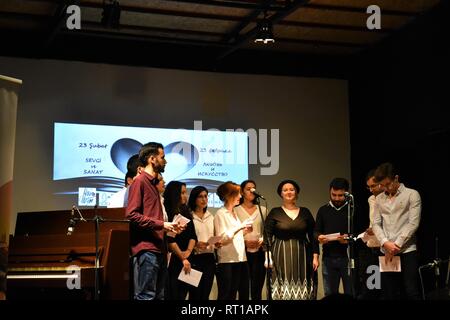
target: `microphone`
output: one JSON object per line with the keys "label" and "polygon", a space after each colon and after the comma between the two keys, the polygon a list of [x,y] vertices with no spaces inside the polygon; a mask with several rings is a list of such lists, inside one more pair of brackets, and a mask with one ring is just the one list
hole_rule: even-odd
{"label": "microphone", "polygon": [[75,225],[74,214],[75,207],[73,204],[71,211],[71,217],[69,221],[69,225],[67,229],[67,235],[69,236],[73,233]]}
{"label": "microphone", "polygon": [[74,219],[70,219],[68,228],[67,229],[67,234],[68,236],[72,235],[73,231],[74,233],[75,225],[76,223]]}
{"label": "microphone", "polygon": [[353,198],[353,195],[351,193],[347,192],[344,193],[344,194],[346,198]]}
{"label": "microphone", "polygon": [[434,273],[435,271],[435,276],[439,277],[440,275],[440,270],[439,266],[440,262],[439,260],[435,260],[435,266]]}
{"label": "microphone", "polygon": [[438,276],[440,275],[440,270],[439,268],[440,260],[438,259],[434,260],[432,260],[434,261],[427,264],[423,266],[426,268],[434,268],[435,275]]}
{"label": "microphone", "polygon": [[250,191],[251,192],[255,195],[256,198],[260,198],[264,200],[266,200],[265,197],[260,194],[257,193],[255,188],[251,188]]}

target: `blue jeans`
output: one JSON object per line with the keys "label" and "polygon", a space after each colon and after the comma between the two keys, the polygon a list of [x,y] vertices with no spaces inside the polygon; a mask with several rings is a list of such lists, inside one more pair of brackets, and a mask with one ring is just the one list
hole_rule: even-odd
{"label": "blue jeans", "polygon": [[134,300],[164,300],[164,289],[167,276],[167,269],[163,254],[146,251],[138,254],[137,256],[133,257],[134,279]]}
{"label": "blue jeans", "polygon": [[351,280],[348,274],[348,257],[323,257],[322,262],[322,271],[324,287],[324,292],[325,296],[339,293],[339,284],[341,278],[343,282],[344,293],[350,295],[352,294],[351,285]]}

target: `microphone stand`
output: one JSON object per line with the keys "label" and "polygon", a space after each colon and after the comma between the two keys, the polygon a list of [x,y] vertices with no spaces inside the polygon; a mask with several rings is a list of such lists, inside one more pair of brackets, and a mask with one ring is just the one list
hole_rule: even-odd
{"label": "microphone stand", "polygon": [[434,259],[435,265],[435,285],[436,289],[439,289],[439,279],[440,273],[439,266],[440,262],[439,255],[439,240],[437,236],[435,238],[435,261]]}
{"label": "microphone stand", "polygon": [[96,205],[95,204],[94,211],[94,216],[93,220],[95,223],[95,295],[94,293],[95,300],[99,300],[100,293],[99,272],[100,265],[99,260],[99,240],[100,226],[100,222],[104,221],[103,217],[102,217],[97,214],[97,210],[98,206]]}
{"label": "microphone stand", "polygon": [[[422,292],[422,300],[426,300],[425,290],[424,285],[422,270],[426,268],[434,268],[435,280],[440,275],[439,270],[440,265],[442,264],[449,263],[447,274],[447,278],[445,286],[448,287],[448,275],[450,271],[450,259],[445,260],[441,260],[438,258],[433,261],[433,262],[423,265],[418,268],[418,270],[420,281]],[[439,280],[436,280],[436,286],[436,290],[439,290],[438,281]],[[450,297],[450,290],[448,294]]]}
{"label": "microphone stand", "polygon": [[350,194],[348,197],[347,219],[348,227],[347,229],[348,233],[347,256],[348,254],[348,274],[350,281],[351,294],[355,299],[354,278],[353,280],[354,273],[353,269],[355,268],[354,257],[354,243],[355,239],[353,237],[353,226],[354,204],[354,200],[353,195]]}
{"label": "microphone stand", "polygon": [[[432,268],[434,269],[435,291],[439,291],[440,287],[439,285],[440,269],[440,265],[446,263],[450,263],[450,259],[445,260],[441,260],[439,257],[439,253],[438,248],[439,248],[438,243],[439,240],[437,236],[435,238],[435,256],[434,260],[430,263],[423,265],[418,268],[419,272],[420,281],[422,290],[422,300],[426,300],[424,284],[423,282],[422,269],[427,268]],[[448,286],[448,271],[445,286]],[[448,269],[449,271],[450,269],[450,264],[449,264]],[[449,290],[449,294],[450,296],[450,292]]]}
{"label": "microphone stand", "polygon": [[99,245],[100,227],[100,223],[106,222],[123,223],[130,223],[129,219],[106,219],[99,215],[97,213],[98,206],[96,204],[94,207],[94,218],[84,218],[78,208],[74,206],[81,217],[74,217],[70,218],[75,222],[81,221],[86,222],[94,222],[95,232],[95,270],[94,297],[95,300],[99,300],[100,296],[100,258]]}
{"label": "microphone stand", "polygon": [[[262,222],[263,234],[264,239],[268,239],[265,241],[266,249],[265,255],[267,260],[268,267],[266,269],[266,280],[267,296],[267,300],[272,300],[272,295],[271,297],[272,290],[271,285],[272,273],[272,269],[270,266],[272,265],[271,260],[270,254],[271,250],[271,240],[267,235],[265,225],[265,220],[263,216],[260,204],[260,197],[256,197],[256,201]],[[266,203],[266,211],[267,209],[267,201]]]}

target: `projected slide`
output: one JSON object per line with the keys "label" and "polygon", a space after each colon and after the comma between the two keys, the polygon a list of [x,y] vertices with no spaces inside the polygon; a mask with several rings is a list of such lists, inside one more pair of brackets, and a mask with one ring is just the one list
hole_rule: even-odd
{"label": "projected slide", "polygon": [[153,141],[163,144],[168,162],[163,175],[167,183],[172,180],[184,181],[189,188],[198,185],[203,185],[212,191],[223,182],[230,180],[239,183],[248,178],[248,150],[247,133],[240,132],[206,131],[178,129],[166,129],[135,127],[77,124],[63,123],[55,123],[54,130],[54,162],[53,179],[71,181],[74,188],[71,193],[83,193],[82,200],[78,205],[86,205],[95,204],[93,197],[99,197],[99,205],[104,205],[109,195],[123,187],[127,161],[132,155],[137,153],[143,144]]}

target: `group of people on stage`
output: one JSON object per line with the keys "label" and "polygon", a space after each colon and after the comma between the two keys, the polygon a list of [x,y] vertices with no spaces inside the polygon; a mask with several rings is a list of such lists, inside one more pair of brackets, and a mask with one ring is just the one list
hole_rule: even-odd
{"label": "group of people on stage", "polygon": [[[284,180],[278,185],[277,192],[283,204],[267,212],[267,208],[260,206],[254,193],[257,183],[248,179],[239,185],[230,181],[224,183],[217,188],[217,194],[224,205],[213,215],[208,210],[208,190],[202,186],[193,187],[188,197],[186,186],[183,182],[171,181],[166,187],[162,176],[166,163],[164,149],[160,143],[149,142],[127,163],[131,178],[128,184],[114,200],[114,206],[126,206],[126,217],[131,221],[130,228],[131,251],[133,262],[134,299],[140,300],[153,299],[199,300],[208,300],[216,276],[219,300],[249,300],[261,300],[266,274],[270,275],[270,294],[272,299],[287,300],[311,300],[317,297],[317,271],[319,267],[319,243],[322,244],[322,272],[325,297],[338,293],[341,279],[346,294],[355,296],[354,287],[349,272],[349,237],[348,218],[349,206],[355,207],[348,199],[349,183],[345,178],[334,178],[329,185],[330,201],[319,209],[315,219],[308,208],[297,205],[301,188],[295,180]],[[400,183],[392,165],[387,162],[368,174],[367,185],[373,195],[369,198],[370,210],[370,224],[362,238],[368,248],[364,260],[366,264],[378,264],[378,256],[383,255],[388,262],[395,256],[401,256],[401,272],[393,274],[389,272],[381,274],[381,284],[385,298],[399,298],[397,289],[403,289],[409,298],[420,298],[417,283],[417,256],[414,236],[420,220],[421,203],[419,194]],[[191,269],[202,271],[202,276],[199,285],[195,287],[178,279],[181,272],[190,273]],[[179,215],[189,223],[174,222]]]}

